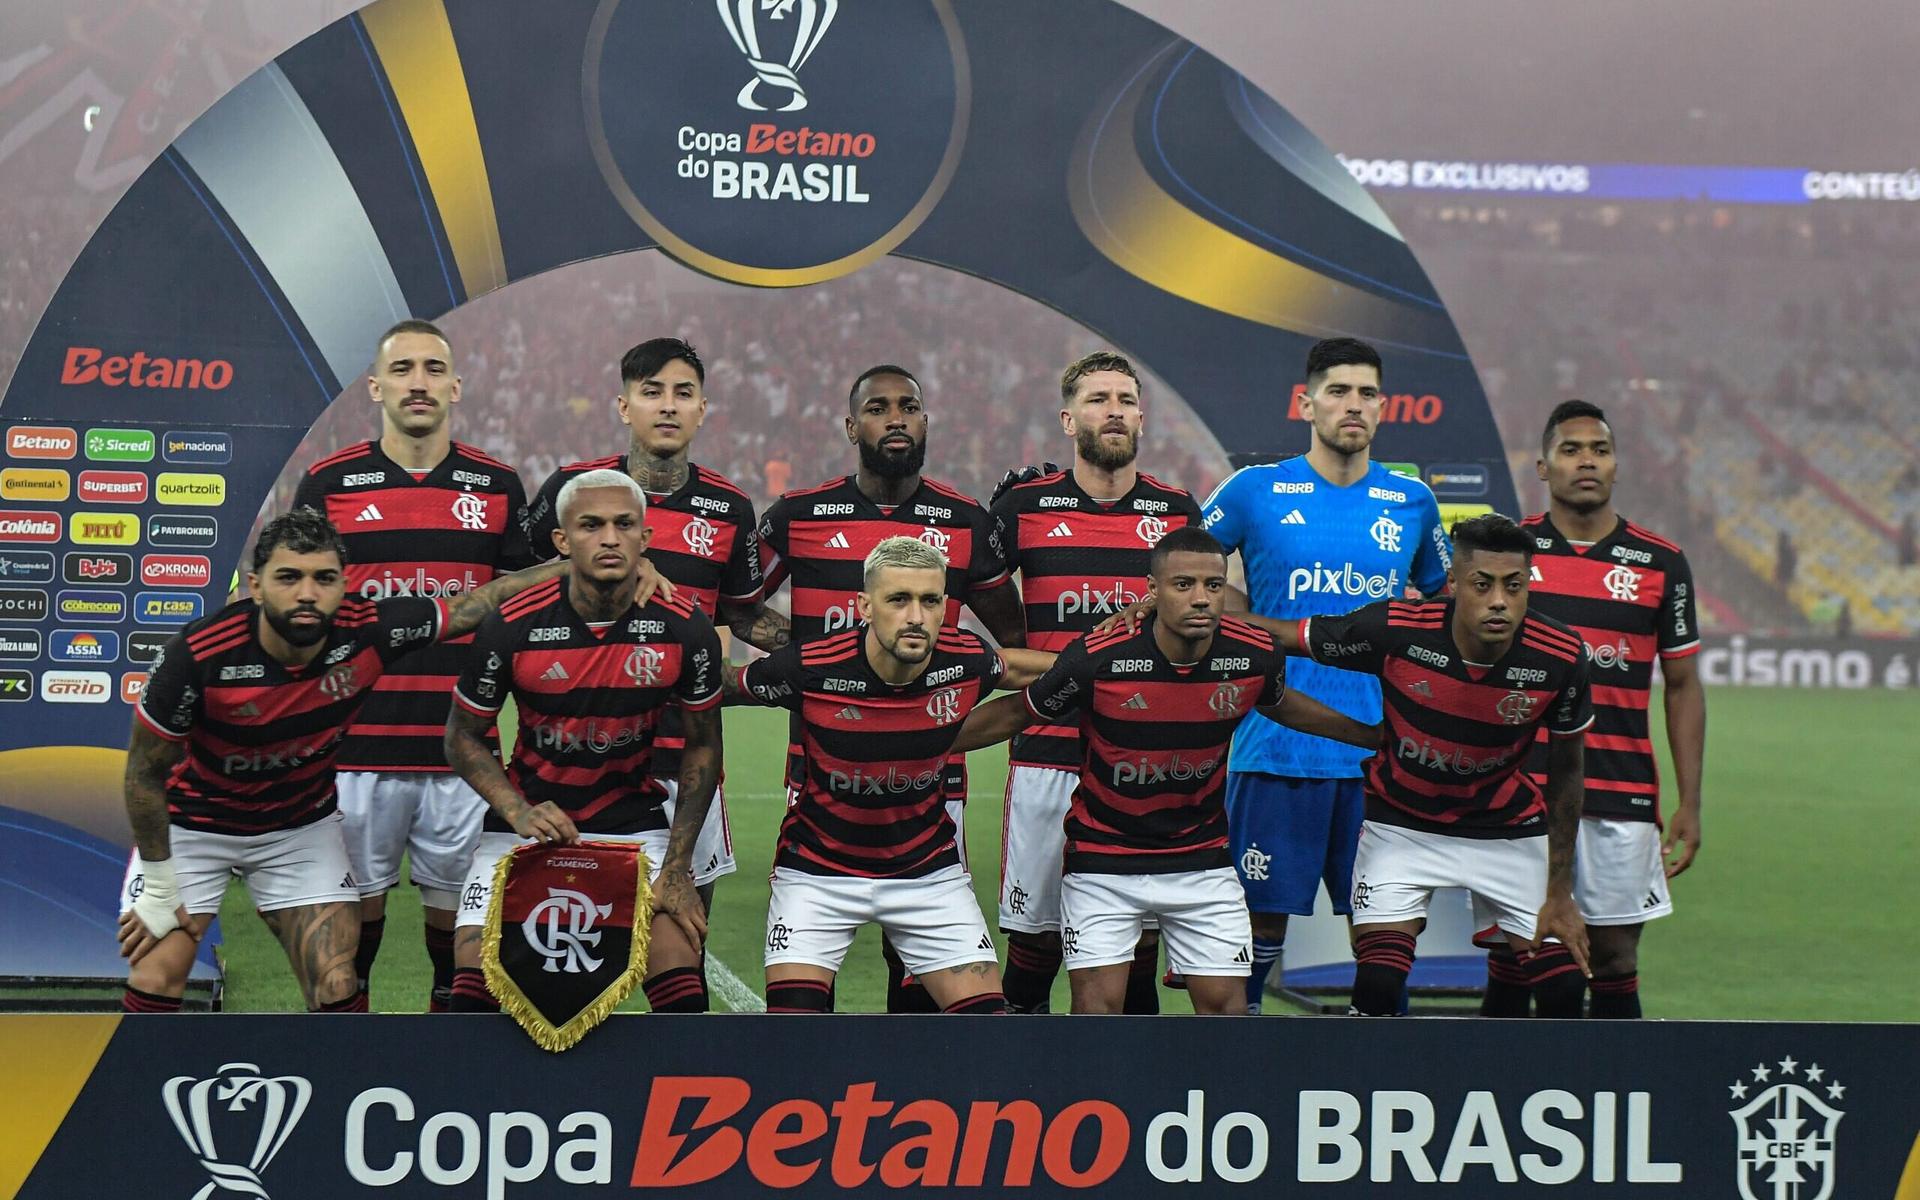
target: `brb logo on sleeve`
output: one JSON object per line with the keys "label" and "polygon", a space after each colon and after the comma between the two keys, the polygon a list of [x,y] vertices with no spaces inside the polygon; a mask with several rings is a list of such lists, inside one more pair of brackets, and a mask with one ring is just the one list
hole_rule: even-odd
{"label": "brb logo on sleeve", "polygon": [[[627,213],[674,257],[713,276],[755,286],[792,286],[832,279],[879,259],[908,237],[938,202],[957,165],[969,121],[970,68],[951,0],[907,0],[842,5],[841,0],[725,0],[687,7],[683,19],[661,21],[657,7],[631,0],[602,0],[590,29],[584,67],[588,138],[602,175]],[[875,87],[876,72],[912,87]]]}

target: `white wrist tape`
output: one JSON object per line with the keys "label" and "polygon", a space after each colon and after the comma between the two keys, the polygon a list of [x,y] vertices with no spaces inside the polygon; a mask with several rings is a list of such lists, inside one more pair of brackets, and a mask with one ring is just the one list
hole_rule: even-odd
{"label": "white wrist tape", "polygon": [[134,914],[157,940],[180,927],[177,911],[180,904],[179,889],[171,860],[151,862],[142,858],[138,860],[138,876],[141,882],[141,890],[132,907]]}

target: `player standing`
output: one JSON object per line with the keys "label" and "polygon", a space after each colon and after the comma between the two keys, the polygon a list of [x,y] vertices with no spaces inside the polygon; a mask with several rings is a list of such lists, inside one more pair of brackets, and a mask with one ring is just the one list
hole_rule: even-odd
{"label": "player standing", "polygon": [[[627,474],[605,468],[579,474],[561,488],[555,506],[560,525],[553,541],[571,563],[570,578],[528,591],[482,625],[456,689],[445,732],[446,756],[490,806],[463,893],[456,936],[455,1011],[496,1011],[481,968],[481,942],[497,863],[527,839],[566,845],[584,834],[599,840],[637,843],[647,854],[656,897],[644,989],[654,1012],[705,1012],[709,1001],[700,968],[705,923],[690,875],[694,838],[704,821],[721,769],[720,648],[711,624],[689,595],[648,602],[635,598],[649,537],[644,492]],[[651,754],[662,716],[670,704],[680,709],[685,740],[679,768],[683,808],[671,832]],[[510,694],[516,701],[519,725],[512,763],[503,769],[482,738]]]}
{"label": "player standing", "polygon": [[[1061,380],[1061,428],[1075,444],[1072,467],[1016,483],[996,498],[993,507],[1009,562],[1019,570],[1029,648],[1058,652],[1106,618],[1133,605],[1146,594],[1148,554],[1169,531],[1199,523],[1199,511],[1189,493],[1138,471],[1136,458],[1144,421],[1142,392],[1137,373],[1126,357],[1105,351],[1085,356],[1066,367]],[[1008,941],[1005,986],[1009,1007],[1015,1012],[1044,1012],[1063,957],[1060,936],[1060,877],[1067,811],[1082,768],[1079,730],[1071,723],[1042,720],[1013,737],[1010,753],[998,919]],[[1157,1013],[1157,938],[1150,932],[1143,938],[1129,975],[1126,1013]]]}
{"label": "player standing", "polygon": [[[1289,651],[1341,669],[1374,674],[1383,683],[1385,738],[1367,773],[1365,821],[1358,841],[1351,901],[1356,972],[1351,1010],[1364,1016],[1397,1013],[1434,889],[1457,886],[1471,892],[1477,925],[1496,924],[1518,954],[1543,1016],[1580,1017],[1587,936],[1572,894],[1574,853],[1582,796],[1582,734],[1594,722],[1585,646],[1569,628],[1528,608],[1532,536],[1503,516],[1491,514],[1460,522],[1453,528],[1452,597],[1416,603],[1382,600],[1342,616],[1313,616],[1279,638]],[[1523,768],[1539,732],[1549,736],[1545,787]]]}
{"label": "player standing", "polygon": [[[367,391],[381,410],[382,437],[354,445],[313,465],[299,483],[293,504],[316,508],[330,519],[346,545],[349,592],[365,599],[456,595],[534,561],[524,542],[525,496],[514,469],[451,437],[450,417],[462,394],[446,336],[430,322],[408,319],[388,329],[378,343]],[[463,646],[441,643],[403,659],[381,677],[340,749],[338,789],[343,829],[361,895],[356,972],[365,991],[384,933],[386,894],[398,881],[403,853],[422,900],[425,942],[433,969],[429,1011],[446,1011],[452,990],[454,908],[478,838],[484,802],[448,767],[440,744],[446,694],[461,670]]]}
{"label": "player standing", "polygon": [[503,599],[559,572],[553,566],[495,580],[455,598],[406,596],[376,602],[348,596],[344,542],[319,512],[301,507],[265,524],[253,548],[245,598],[188,625],[163,648],[136,708],[125,779],[126,803],[136,845],[123,889],[120,945],[131,964],[123,1008],[130,1013],[178,1011],[199,939],[217,913],[231,876],[245,879],[255,907],[283,945],[310,1010],[364,1013],[368,1003],[354,967],[360,899],[335,799],[335,763],[348,728],[386,670],[414,649],[471,632]]}
{"label": "player standing", "polygon": [[[1312,427],[1306,454],[1276,464],[1248,467],[1228,477],[1202,505],[1205,528],[1242,558],[1253,613],[1289,620],[1403,595],[1409,586],[1428,596],[1444,586],[1449,554],[1436,503],[1425,483],[1393,474],[1369,458],[1383,400],[1381,361],[1373,347],[1348,337],[1320,341],[1309,350],[1301,411]],[[1253,912],[1254,960],[1245,995],[1249,1012],[1259,1013],[1268,972],[1281,955],[1290,914],[1310,915],[1323,879],[1335,913],[1348,914],[1352,864],[1363,811],[1362,750],[1263,721],[1247,722],[1235,739],[1226,797],[1234,860]],[[1290,686],[1365,724],[1381,717],[1380,687],[1367,676],[1302,663],[1296,665]]]}
{"label": "player standing", "polygon": [[770,1012],[828,1012],[834,978],[859,927],[877,922],[940,1012],[969,1013],[1005,1012],[994,945],[960,856],[958,829],[944,798],[946,767],[963,724],[990,689],[1030,682],[1039,672],[1012,666],[974,634],[947,626],[949,568],[939,551],[916,538],[895,535],[877,544],[864,559],[854,627],[809,643],[794,644],[739,669],[726,668],[730,698],[789,708],[801,743],[801,782],[792,792],[776,850],[766,938],[766,996]]}
{"label": "player standing", "polygon": [[[1597,1018],[1639,1018],[1637,949],[1645,922],[1672,913],[1668,879],[1688,869],[1700,845],[1701,782],[1707,706],[1697,667],[1699,638],[1691,570],[1680,548],[1616,514],[1612,499],[1618,465],[1610,426],[1600,407],[1573,399],[1556,406],[1546,425],[1537,471],[1549,489],[1549,510],[1521,522],[1534,540],[1531,605],[1571,626],[1589,646],[1596,723],[1585,739],[1585,800],[1575,861],[1575,894],[1587,925],[1593,965],[1591,1015]],[[1664,707],[1679,799],[1663,844],[1658,827],[1659,777],[1648,725],[1654,658],[1658,657],[1664,682]],[[1489,957],[1488,1006],[1506,1015],[1525,1016],[1528,998],[1523,975],[1507,947],[1496,945]],[[1545,754],[1538,749],[1530,769],[1544,783]]]}
{"label": "player standing", "polygon": [[[793,639],[802,644],[856,627],[865,558],[882,540],[895,535],[914,536],[940,552],[947,564],[947,624],[956,625],[962,605],[970,608],[1002,647],[1024,646],[1023,614],[992,514],[963,492],[923,476],[929,420],[919,383],[906,368],[889,364],[863,370],[851,386],[844,434],[859,452],[858,471],[811,488],[789,492],[769,508],[760,529],[763,576],[769,596],[784,582],[790,582]],[[932,1011],[931,1002],[907,983],[898,956],[885,946],[889,972],[889,1011]],[[966,793],[965,760],[956,760],[948,772],[948,803],[961,830],[961,859],[965,860],[963,810]],[[799,784],[797,722],[789,751],[789,787]]]}

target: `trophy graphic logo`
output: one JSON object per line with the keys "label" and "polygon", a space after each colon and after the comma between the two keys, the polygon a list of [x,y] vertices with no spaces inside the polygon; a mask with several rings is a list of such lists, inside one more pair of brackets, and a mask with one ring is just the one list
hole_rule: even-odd
{"label": "trophy graphic logo", "polygon": [[[807,107],[808,99],[797,73],[817,48],[837,14],[840,0],[715,0],[719,14],[738,49],[755,72],[735,98],[740,107],[755,112],[795,112]],[[774,57],[763,44],[757,18],[764,15],[770,23],[793,21],[793,42],[783,61]],[[786,103],[777,107],[761,102],[759,96],[763,87],[772,95],[787,92]]]}
{"label": "trophy graphic logo", "polygon": [[[309,1080],[297,1076],[265,1077],[253,1063],[227,1063],[212,1078],[172,1077],[163,1087],[164,1104],[182,1138],[211,1178],[192,1200],[207,1200],[219,1192],[240,1193],[269,1200],[260,1176],[281,1149],[306,1110],[313,1090]],[[251,1114],[257,1125],[250,1144],[220,1111],[230,1114]],[[223,1154],[216,1139],[216,1122],[222,1125],[221,1136],[237,1145],[240,1152]]]}

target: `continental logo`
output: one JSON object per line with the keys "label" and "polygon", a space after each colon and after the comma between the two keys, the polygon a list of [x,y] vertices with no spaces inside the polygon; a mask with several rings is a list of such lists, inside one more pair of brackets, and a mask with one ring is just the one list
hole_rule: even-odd
{"label": "continental logo", "polygon": [[57,619],[72,623],[114,624],[123,619],[126,613],[128,600],[124,593],[99,590],[63,590],[55,597],[55,612]]}
{"label": "continental logo", "polygon": [[64,522],[60,514],[49,511],[20,510],[0,513],[0,542],[13,543],[45,543],[58,542]]}
{"label": "continental logo", "polygon": [[134,471],[88,470],[80,473],[77,482],[77,499],[84,503],[140,504],[149,500],[150,482],[146,473]]}
{"label": "continental logo", "polygon": [[233,367],[229,361],[222,359],[169,358],[136,351],[128,355],[110,354],[97,347],[74,346],[68,349],[59,381],[63,386],[96,385],[112,388],[124,387],[172,390],[225,390],[233,380]]}
{"label": "continental logo", "polygon": [[74,428],[23,426],[9,429],[6,438],[6,455],[14,459],[71,460],[77,456],[80,438]]}
{"label": "continental logo", "polygon": [[[1433,425],[1441,421],[1444,415],[1444,401],[1439,395],[1402,393],[1381,396],[1380,424],[1406,424]],[[1304,384],[1296,384],[1289,400],[1288,420],[1305,420],[1301,405],[1306,391]]]}
{"label": "continental logo", "polygon": [[216,507],[224,503],[226,496],[226,481],[223,475],[212,474],[162,472],[154,481],[154,497],[162,505]]}
{"label": "continental logo", "polygon": [[71,493],[72,481],[69,472],[63,469],[43,468],[7,468],[0,471],[0,499],[51,502],[66,501]]}
{"label": "continental logo", "polygon": [[73,514],[69,528],[69,538],[74,544],[124,546],[132,545],[139,541],[141,534],[141,522],[138,516],[130,513],[81,511]]}

